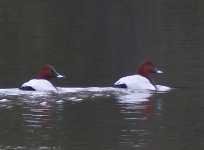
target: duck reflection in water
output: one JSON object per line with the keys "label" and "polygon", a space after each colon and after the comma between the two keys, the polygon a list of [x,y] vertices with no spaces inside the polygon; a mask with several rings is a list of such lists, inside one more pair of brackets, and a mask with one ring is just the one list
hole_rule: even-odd
{"label": "duck reflection in water", "polygon": [[[120,112],[123,117],[124,121],[124,125],[120,133],[120,147],[125,147],[123,148],[132,147],[140,147],[146,148],[150,147],[150,143],[154,134],[151,129],[156,124],[154,123],[159,124],[159,122],[155,121],[155,118],[160,117],[161,111],[162,106],[161,105],[161,101],[157,99],[156,95],[155,95],[149,91],[135,91],[131,94],[120,96],[118,98],[118,102],[117,102],[120,107]],[[159,126],[158,124],[158,128],[159,130]],[[156,129],[155,132],[157,131]]]}

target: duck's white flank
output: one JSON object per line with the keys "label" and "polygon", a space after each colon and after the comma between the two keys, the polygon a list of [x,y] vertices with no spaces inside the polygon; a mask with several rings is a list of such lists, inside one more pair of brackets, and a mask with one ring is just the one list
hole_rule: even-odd
{"label": "duck's white flank", "polygon": [[124,77],[123,77],[119,79],[119,80],[114,83],[114,85],[119,85],[124,84],[126,85],[128,89],[143,90],[150,90],[162,92],[167,91],[168,91],[172,88],[165,86],[159,85],[155,85],[155,86],[151,83],[149,79],[143,76],[139,75],[132,75]]}
{"label": "duck's white flank", "polygon": [[30,81],[24,83],[23,85],[22,83],[22,87],[30,86],[31,87],[37,91],[48,92],[57,92],[56,88],[54,87],[52,83],[47,80],[43,79],[33,79],[29,80]]}

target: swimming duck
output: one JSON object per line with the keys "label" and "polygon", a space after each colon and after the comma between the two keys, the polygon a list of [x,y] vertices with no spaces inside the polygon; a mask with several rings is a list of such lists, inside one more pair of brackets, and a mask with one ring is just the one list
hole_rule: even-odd
{"label": "swimming duck", "polygon": [[150,75],[154,73],[160,74],[163,73],[162,71],[155,67],[155,65],[150,61],[145,61],[144,63],[140,65],[138,69],[137,74],[123,77],[119,79],[119,80],[114,83],[114,87],[123,88],[131,89],[144,90],[150,90],[163,92],[168,91],[172,88],[166,86],[160,85],[156,85],[154,81],[150,78]]}
{"label": "swimming duck", "polygon": [[57,92],[57,88],[49,81],[54,78],[58,78],[59,79],[64,78],[64,76],[59,74],[52,65],[48,64],[42,67],[42,68],[36,76],[35,78],[28,81],[22,84],[20,88],[22,90],[34,91],[51,92]]}

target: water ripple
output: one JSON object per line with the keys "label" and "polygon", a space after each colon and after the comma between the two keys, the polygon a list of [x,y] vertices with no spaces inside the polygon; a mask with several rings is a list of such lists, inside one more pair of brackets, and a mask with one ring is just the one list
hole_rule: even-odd
{"label": "water ripple", "polygon": [[[59,88],[59,93],[50,93],[22,91],[18,89],[0,89],[0,111],[7,113],[10,112],[18,113],[15,119],[21,123],[21,127],[18,127],[23,130],[24,139],[24,143],[32,143],[29,147],[34,146],[43,149],[54,147],[54,149],[60,145],[58,139],[60,137],[66,137],[70,140],[73,140],[73,144],[78,148],[82,141],[87,142],[87,137],[80,141],[79,137],[88,134],[93,135],[92,130],[96,130],[99,134],[102,130],[109,130],[103,134],[110,136],[110,127],[114,129],[112,125],[117,126],[118,124],[111,120],[117,120],[121,126],[117,135],[119,139],[119,145],[122,147],[144,147],[149,141],[151,133],[149,131],[146,123],[154,112],[154,107],[152,99],[153,94],[152,91],[135,91],[120,89],[109,87],[92,87],[88,88]],[[77,136],[71,132],[75,132],[80,136],[76,138],[77,140],[71,138]],[[90,124],[86,125],[87,119]],[[93,111],[86,110],[92,108]],[[96,116],[93,113],[98,112]],[[160,110],[163,106],[159,106]],[[118,121],[116,118],[120,116]],[[92,116],[92,120],[88,118]],[[86,133],[81,135],[84,131]],[[111,111],[109,113],[105,111]],[[68,131],[64,131],[65,128]]]}

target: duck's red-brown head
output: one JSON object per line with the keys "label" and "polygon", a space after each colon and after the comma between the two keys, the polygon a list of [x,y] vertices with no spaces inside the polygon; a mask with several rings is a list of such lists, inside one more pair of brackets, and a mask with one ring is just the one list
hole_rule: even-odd
{"label": "duck's red-brown head", "polygon": [[144,63],[139,66],[138,70],[138,74],[139,74],[145,77],[149,77],[152,73],[164,73],[162,71],[158,70],[152,62],[148,60],[147,59]]}
{"label": "duck's red-brown head", "polygon": [[53,78],[64,78],[64,76],[59,74],[52,65],[48,64],[46,64],[46,65],[42,67],[42,68],[36,76],[37,79],[44,79],[49,80]]}

